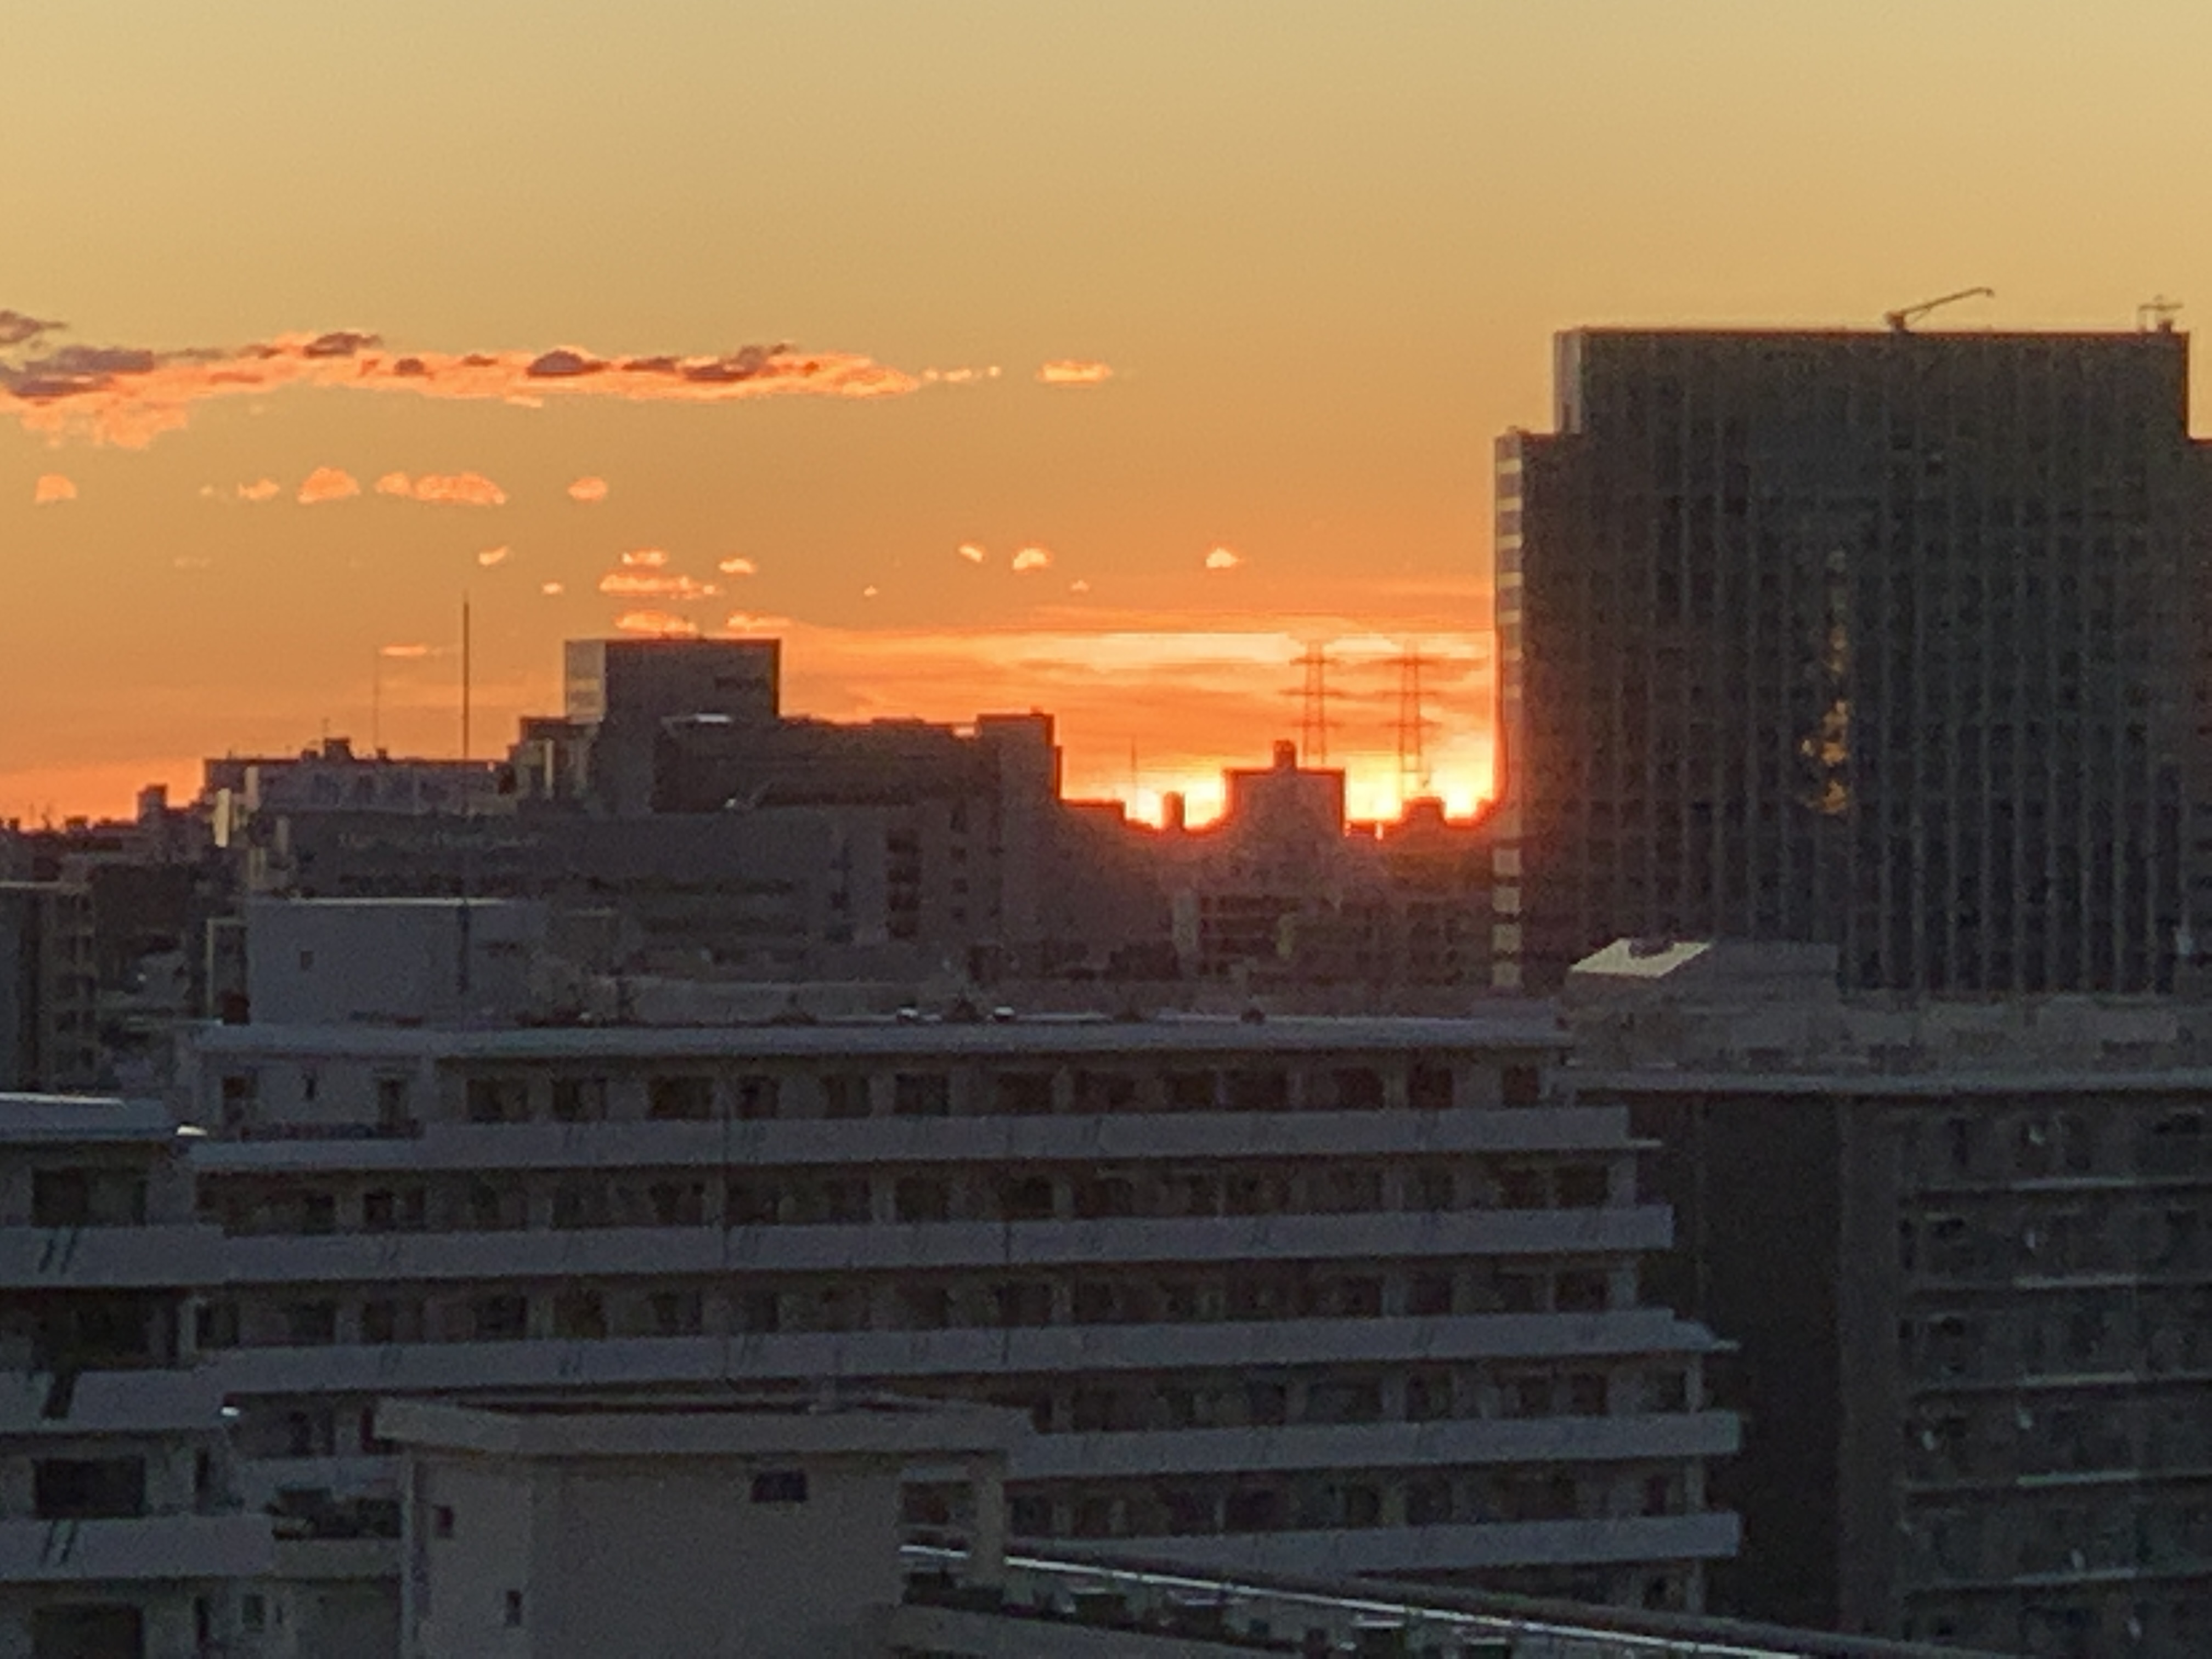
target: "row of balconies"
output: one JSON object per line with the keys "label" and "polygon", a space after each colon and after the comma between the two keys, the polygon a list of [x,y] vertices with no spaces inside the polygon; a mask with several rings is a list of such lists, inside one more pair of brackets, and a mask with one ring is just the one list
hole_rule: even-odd
{"label": "row of balconies", "polygon": [[1173,1166],[1127,1163],[962,1166],[682,1169],[620,1177],[593,1169],[534,1179],[486,1173],[422,1180],[314,1179],[302,1175],[211,1179],[206,1208],[232,1236],[601,1229],[612,1226],[790,1225],[1148,1219],[1180,1220],[1395,1212],[1587,1210],[1633,1204],[1634,1158],[1626,1152],[1614,1160],[1346,1159]]}
{"label": "row of balconies", "polygon": [[872,1379],[896,1386],[903,1380],[1052,1374],[1564,1359],[1579,1357],[1704,1354],[1715,1345],[1711,1334],[1662,1310],[1629,1309],[1588,1315],[1512,1315],[1285,1320],[1278,1322],[712,1335],[228,1349],[208,1360],[226,1395],[302,1395],[525,1388],[834,1378]]}
{"label": "row of balconies", "polygon": [[1583,1263],[1497,1272],[1448,1262],[1425,1272],[1334,1271],[1281,1262],[1225,1273],[1185,1270],[1165,1274],[1137,1267],[1071,1277],[884,1275],[868,1284],[840,1273],[792,1281],[741,1278],[734,1286],[631,1278],[612,1283],[501,1280],[436,1297],[392,1293],[389,1286],[288,1299],[219,1297],[203,1305],[198,1320],[201,1347],[550,1340],[587,1341],[641,1336],[1079,1327],[1267,1322],[1321,1318],[1442,1317],[1500,1312],[1587,1314],[1635,1305],[1634,1266]]}
{"label": "row of balconies", "polygon": [[1459,1256],[1574,1256],[1634,1255],[1668,1248],[1672,1237],[1672,1213],[1662,1206],[1575,1211],[1412,1212],[1146,1219],[622,1228],[232,1238],[223,1242],[219,1269],[167,1282],[216,1285],[543,1279],[546,1278],[661,1276],[823,1272],[927,1273],[1018,1264],[1036,1267],[1135,1263],[1200,1266],[1247,1261],[1414,1259]]}
{"label": "row of balconies", "polygon": [[1228,1113],[1197,1112],[1136,1118],[1095,1115],[1054,1117],[698,1121],[672,1120],[429,1123],[416,1136],[211,1139],[191,1146],[191,1164],[202,1176],[263,1170],[289,1173],[446,1169],[520,1170],[656,1167],[769,1167],[826,1164],[1067,1164],[1431,1155],[1540,1153],[1601,1155],[1632,1148],[1626,1108],[1549,1106],[1524,1111]]}

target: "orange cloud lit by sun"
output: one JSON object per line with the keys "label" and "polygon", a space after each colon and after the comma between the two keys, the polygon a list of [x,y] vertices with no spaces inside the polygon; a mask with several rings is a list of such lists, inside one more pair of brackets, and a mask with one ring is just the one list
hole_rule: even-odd
{"label": "orange cloud lit by sun", "polygon": [[55,473],[42,474],[35,480],[33,494],[33,504],[40,506],[53,505],[73,501],[77,498],[78,491],[73,481],[64,475]]}
{"label": "orange cloud lit by sun", "polygon": [[374,487],[378,494],[429,503],[500,507],[508,501],[506,493],[496,483],[477,472],[465,471],[455,474],[426,474],[412,478],[400,471],[380,477]]}
{"label": "orange cloud lit by sun", "polygon": [[789,396],[870,398],[904,395],[921,387],[921,379],[850,351],[802,352],[787,344],[750,345],[719,356],[603,356],[570,346],[543,351],[395,352],[371,333],[341,330],[317,335],[287,334],[241,348],[173,349],[47,345],[35,336],[27,343],[32,355],[0,362],[0,415],[11,415],[29,432],[136,447],[187,424],[194,407],[213,398],[260,394],[298,386],[537,404],[550,398],[596,398],[632,401],[713,403]]}
{"label": "orange cloud lit by sun", "polygon": [[1088,360],[1060,359],[1045,362],[1039,368],[1036,378],[1042,384],[1054,386],[1086,386],[1098,385],[1113,377],[1114,370],[1105,362]]}
{"label": "orange cloud lit by sun", "polygon": [[295,499],[302,505],[319,504],[358,496],[362,491],[358,481],[342,469],[330,466],[316,468],[303,482]]}
{"label": "orange cloud lit by sun", "polygon": [[594,476],[579,477],[568,485],[566,492],[571,499],[580,503],[593,504],[605,501],[609,492],[609,486],[604,478]]}

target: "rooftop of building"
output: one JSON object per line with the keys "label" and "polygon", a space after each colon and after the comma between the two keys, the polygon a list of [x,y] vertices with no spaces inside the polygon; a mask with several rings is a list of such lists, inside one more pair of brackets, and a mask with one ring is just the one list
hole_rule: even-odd
{"label": "rooftop of building", "polygon": [[726,1057],[818,1060],[935,1055],[1011,1059],[1078,1055],[1310,1054],[1498,1049],[1558,1051],[1567,1038],[1548,1004],[1504,999],[1454,1018],[1370,1016],[1218,1017],[1177,1013],[1126,1019],[1102,1014],[1019,1014],[1009,1010],[981,1011],[967,1019],[908,1014],[823,1019],[787,1014],[756,1024],[703,1026],[601,1024],[468,1030],[340,1025],[211,1025],[200,1028],[198,1045],[208,1054],[243,1056],[307,1054],[527,1061],[593,1059],[678,1060]]}

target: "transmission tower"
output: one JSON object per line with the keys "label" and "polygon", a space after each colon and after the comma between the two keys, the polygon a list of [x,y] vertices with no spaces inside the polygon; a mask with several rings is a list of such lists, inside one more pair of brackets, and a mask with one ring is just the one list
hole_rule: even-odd
{"label": "transmission tower", "polygon": [[1401,803],[1425,795],[1430,791],[1432,776],[1425,755],[1425,734],[1428,725],[1424,705],[1423,672],[1437,661],[1414,647],[1394,659],[1400,674],[1396,730],[1397,759]]}
{"label": "transmission tower", "polygon": [[1328,711],[1328,672],[1333,662],[1323,642],[1309,642],[1299,659],[1304,673],[1301,696],[1300,746],[1301,763],[1309,768],[1326,767],[1328,762],[1329,721]]}

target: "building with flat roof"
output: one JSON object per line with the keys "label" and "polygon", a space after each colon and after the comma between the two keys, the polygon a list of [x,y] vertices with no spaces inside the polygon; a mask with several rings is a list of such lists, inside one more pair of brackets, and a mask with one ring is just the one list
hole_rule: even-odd
{"label": "building with flat roof", "polygon": [[1736,1548],[1736,1519],[1706,1500],[1707,1470],[1736,1445],[1735,1419],[1705,1406],[1702,1376],[1716,1338],[1644,1298],[1639,1265],[1672,1237],[1668,1211],[1642,1200],[1626,1112],[1581,1106],[1552,1084],[1565,1036],[1542,1006],[1504,1002],[1460,1019],[889,1018],[704,1028],[435,1029],[208,1027],[194,1045],[190,1115],[215,1131],[194,1152],[202,1213],[225,1232],[224,1287],[203,1316],[213,1373],[238,1406],[245,1484],[332,1532],[368,1525],[394,1493],[371,1410],[385,1394],[708,1382],[890,1389],[1018,1407],[1042,1431],[1012,1456],[1006,1488],[1013,1531],[1029,1540],[1095,1540],[1209,1568],[1388,1574],[1681,1608],[1698,1606],[1708,1567]]}
{"label": "building with flat roof", "polygon": [[200,1659],[246,1633],[245,1581],[270,1564],[269,1518],[239,1511],[230,1482],[220,1380],[194,1365],[192,1304],[200,1289],[221,1281],[221,1235],[196,1220],[177,1127],[160,1107],[94,1098],[0,1094],[0,1652],[11,1659]]}
{"label": "building with flat roof", "polygon": [[1497,446],[1497,573],[1507,818],[1524,868],[1527,961],[1538,989],[1618,934],[1833,943],[1849,985],[1943,993],[2169,990],[2196,924],[2190,901],[2206,716],[2204,458],[2187,431],[2187,339],[2180,333],[2038,334],[1593,329],[1558,337],[1555,432],[1507,434]]}

